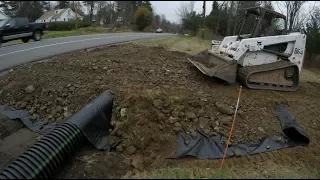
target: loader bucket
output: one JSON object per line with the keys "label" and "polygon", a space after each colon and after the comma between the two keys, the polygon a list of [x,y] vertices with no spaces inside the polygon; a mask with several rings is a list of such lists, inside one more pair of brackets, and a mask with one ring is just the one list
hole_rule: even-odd
{"label": "loader bucket", "polygon": [[225,59],[219,57],[219,55],[214,55],[213,53],[209,53],[208,50],[205,50],[188,59],[191,63],[197,67],[202,73],[207,75],[211,77],[215,77],[225,81],[231,84],[234,84],[236,80],[237,72],[237,61],[233,60],[229,61]]}

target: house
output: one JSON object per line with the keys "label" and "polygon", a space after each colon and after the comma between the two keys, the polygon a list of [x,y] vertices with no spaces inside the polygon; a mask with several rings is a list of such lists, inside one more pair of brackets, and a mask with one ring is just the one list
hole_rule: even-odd
{"label": "house", "polygon": [[0,12],[0,21],[6,19],[10,19],[10,17],[5,14],[1,11]]}
{"label": "house", "polygon": [[[76,18],[76,14],[69,8],[64,8],[66,9],[59,9],[51,11],[44,12],[44,13],[41,17],[36,20],[37,23],[50,22],[64,21],[68,21]],[[83,17],[78,14],[77,13],[77,18],[81,20],[83,20]]]}

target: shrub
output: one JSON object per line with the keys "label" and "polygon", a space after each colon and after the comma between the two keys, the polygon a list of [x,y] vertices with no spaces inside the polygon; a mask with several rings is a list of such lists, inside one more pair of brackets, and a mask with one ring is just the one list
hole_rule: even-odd
{"label": "shrub", "polygon": [[55,31],[64,31],[71,30],[76,28],[76,24],[77,22],[77,27],[80,28],[86,27],[90,26],[89,22],[87,22],[80,20],[69,20],[71,21],[63,22],[52,22],[48,23],[48,30]]}
{"label": "shrub", "polygon": [[136,12],[134,16],[134,21],[137,26],[140,31],[144,30],[144,28],[148,26],[152,23],[153,17],[152,12],[147,8],[146,8],[143,7],[139,8]]}

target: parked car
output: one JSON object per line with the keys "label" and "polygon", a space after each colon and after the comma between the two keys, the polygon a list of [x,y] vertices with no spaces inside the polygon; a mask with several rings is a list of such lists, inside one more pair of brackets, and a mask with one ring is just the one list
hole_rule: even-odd
{"label": "parked car", "polygon": [[160,28],[159,27],[156,31],[156,33],[163,33],[163,30]]}
{"label": "parked car", "polygon": [[42,39],[42,35],[47,32],[48,28],[48,24],[44,23],[29,23],[29,22],[28,18],[10,18],[12,19],[8,19],[0,21],[0,46],[2,42],[3,43],[14,40],[19,39],[20,39],[25,43],[27,43],[31,38],[35,41],[39,41]]}

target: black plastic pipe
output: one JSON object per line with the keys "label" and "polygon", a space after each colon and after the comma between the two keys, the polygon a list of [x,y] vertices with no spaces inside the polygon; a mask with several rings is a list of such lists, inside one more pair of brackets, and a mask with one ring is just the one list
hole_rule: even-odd
{"label": "black plastic pipe", "polygon": [[113,99],[112,95],[107,91],[105,91],[79,111],[73,115],[65,122],[55,127],[50,131],[34,145],[26,151],[5,169],[0,175],[0,179],[27,179],[50,178],[54,176],[56,170],[63,164],[65,159],[71,156],[71,154],[77,150],[82,146],[85,139],[91,142],[98,150],[109,150],[109,146],[106,139],[108,135],[108,131],[110,127],[110,122],[112,113]]}
{"label": "black plastic pipe", "polygon": [[66,122],[56,127],[42,138],[6,168],[0,175],[0,179],[28,179],[49,178],[53,176],[55,172],[63,163],[64,159],[68,158],[74,152],[82,146],[84,138],[83,134],[77,126],[72,123]]}

